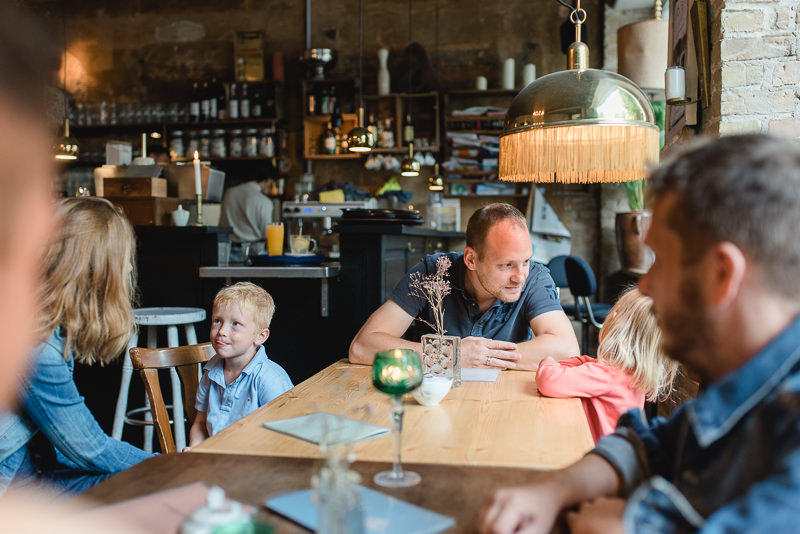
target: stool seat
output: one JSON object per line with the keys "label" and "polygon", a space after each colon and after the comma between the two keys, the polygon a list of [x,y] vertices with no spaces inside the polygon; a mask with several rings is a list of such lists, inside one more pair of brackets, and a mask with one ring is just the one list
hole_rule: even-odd
{"label": "stool seat", "polygon": [[[157,327],[166,327],[168,347],[179,347],[178,326],[183,326],[187,345],[196,345],[197,341],[194,324],[204,321],[207,313],[203,308],[189,307],[150,307],[134,309],[135,323],[139,326],[147,326],[147,348],[157,348]],[[130,348],[138,346],[138,334],[134,334],[129,342],[123,362],[120,392],[117,401],[112,432],[112,437],[118,440],[122,438],[123,424],[145,425],[145,434],[144,449],[148,452],[152,452],[152,422],[150,418],[149,403],[146,396],[144,408],[128,410],[128,395],[133,369],[130,358]],[[182,402],[176,402],[172,405],[175,428],[175,440],[179,451],[185,446],[184,414]],[[173,398],[182,398],[180,390],[180,381],[176,371],[171,369],[170,374]],[[144,421],[134,419],[130,416],[143,413],[145,417]]]}
{"label": "stool seat", "polygon": [[159,326],[180,325],[200,322],[206,319],[206,313],[204,309],[191,307],[150,307],[134,309],[135,321],[138,325]]}

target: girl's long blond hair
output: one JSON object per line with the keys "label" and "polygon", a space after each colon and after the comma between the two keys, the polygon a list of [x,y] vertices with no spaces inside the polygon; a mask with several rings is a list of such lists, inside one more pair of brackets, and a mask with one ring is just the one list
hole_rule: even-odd
{"label": "girl's long blond hair", "polygon": [[602,328],[598,352],[598,359],[615,368],[621,369],[633,376],[633,386],[644,391],[648,401],[664,400],[672,392],[672,383],[678,371],[678,363],[668,358],[661,349],[661,332],[652,311],[652,300],[634,287],[625,292],[612,308]]}
{"label": "girl's long blond hair", "polygon": [[135,236],[129,221],[107,200],[95,197],[67,198],[59,204],[61,224],[56,237],[45,257],[45,271],[41,290],[42,314],[38,334],[40,339],[45,339],[58,327],[62,327],[66,340],[65,359],[71,349],[76,360],[85,363],[108,363],[124,350],[134,330],[133,300],[135,293]]}

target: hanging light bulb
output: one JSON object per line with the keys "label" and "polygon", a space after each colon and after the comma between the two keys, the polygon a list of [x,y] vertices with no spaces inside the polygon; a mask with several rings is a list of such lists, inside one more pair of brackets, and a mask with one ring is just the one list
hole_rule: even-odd
{"label": "hanging light bulb", "polygon": [[69,125],[69,111],[66,82],[67,78],[67,52],[66,29],[66,17],[64,17],[63,25],[64,47],[64,62],[63,66],[64,72],[63,80],[64,100],[64,134],[56,140],[54,147],[55,158],[58,160],[74,160],[78,158],[79,148],[77,140],[70,136]]}
{"label": "hanging light bulb", "polygon": [[444,179],[440,174],[438,161],[434,166],[434,174],[429,178],[428,183],[429,183],[428,187],[429,191],[435,192],[436,191],[444,191]]}
{"label": "hanging light bulb", "polygon": [[363,58],[363,17],[362,0],[359,0],[359,78],[361,81],[359,87],[359,96],[358,121],[357,126],[349,131],[347,137],[347,142],[349,151],[354,152],[370,152],[375,143],[374,134],[365,127],[364,118],[365,111],[363,97],[363,74],[362,70]]}
{"label": "hanging light bulb", "polygon": [[401,165],[401,175],[407,177],[414,177],[419,176],[421,165],[414,157],[414,140],[409,141],[407,157],[403,161]]}

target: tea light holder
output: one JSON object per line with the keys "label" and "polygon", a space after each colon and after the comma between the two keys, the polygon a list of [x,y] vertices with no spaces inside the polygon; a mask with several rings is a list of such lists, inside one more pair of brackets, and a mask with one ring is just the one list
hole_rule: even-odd
{"label": "tea light holder", "polygon": [[686,96],[686,92],[685,71],[683,67],[679,66],[667,67],[665,74],[665,91],[666,103],[670,105],[685,105],[695,103],[696,101]]}

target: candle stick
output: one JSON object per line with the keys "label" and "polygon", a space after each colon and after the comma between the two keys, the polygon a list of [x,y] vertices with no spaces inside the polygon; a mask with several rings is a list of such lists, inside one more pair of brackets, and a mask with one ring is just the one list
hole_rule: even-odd
{"label": "candle stick", "polygon": [[202,196],[202,189],[201,180],[200,167],[199,154],[197,150],[194,153],[194,160],[193,160],[195,180],[195,194]]}
{"label": "candle stick", "polygon": [[147,135],[146,133],[142,133],[142,158],[147,157]]}

